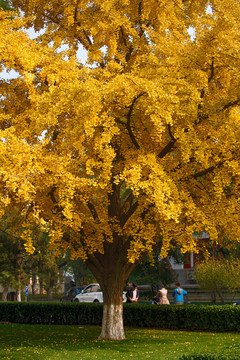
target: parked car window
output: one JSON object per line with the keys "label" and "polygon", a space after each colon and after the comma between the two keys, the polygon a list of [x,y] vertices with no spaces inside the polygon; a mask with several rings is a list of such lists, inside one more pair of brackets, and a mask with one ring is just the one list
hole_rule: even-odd
{"label": "parked car window", "polygon": [[84,293],[100,292],[101,292],[100,286],[97,284],[93,284],[95,285],[90,285],[86,288],[84,289]]}
{"label": "parked car window", "polygon": [[91,288],[91,292],[98,292],[100,287],[97,285],[93,285]]}
{"label": "parked car window", "polygon": [[84,293],[88,293],[92,292],[91,288],[92,290],[92,286],[87,287],[84,291]]}

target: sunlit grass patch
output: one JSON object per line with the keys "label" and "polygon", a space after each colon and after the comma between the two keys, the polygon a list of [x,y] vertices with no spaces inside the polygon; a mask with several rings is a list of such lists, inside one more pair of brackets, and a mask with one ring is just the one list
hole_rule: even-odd
{"label": "sunlit grass patch", "polygon": [[100,327],[81,326],[33,325],[11,324],[0,324],[0,359],[19,359],[50,360],[61,359],[65,360],[77,358],[84,360],[100,359],[115,360],[136,358],[140,360],[151,358],[172,360],[179,359],[182,354],[201,352],[217,352],[221,353],[222,349],[236,344],[240,344],[240,334],[234,333],[219,333],[171,331],[144,329],[126,329],[126,341],[98,341],[97,338],[100,333]]}

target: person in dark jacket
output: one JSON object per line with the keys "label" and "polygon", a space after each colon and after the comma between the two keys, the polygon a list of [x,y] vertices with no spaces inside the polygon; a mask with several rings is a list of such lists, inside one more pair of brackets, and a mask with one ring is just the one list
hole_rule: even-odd
{"label": "person in dark jacket", "polygon": [[132,288],[131,288],[127,291],[126,298],[127,296],[127,301],[125,302],[129,303],[133,303],[138,301],[139,297],[139,291],[136,284],[133,283]]}

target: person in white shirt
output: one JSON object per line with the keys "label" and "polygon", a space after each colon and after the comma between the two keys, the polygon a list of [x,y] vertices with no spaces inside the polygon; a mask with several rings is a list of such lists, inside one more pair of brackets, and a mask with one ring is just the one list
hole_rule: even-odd
{"label": "person in white shirt", "polygon": [[139,296],[139,291],[136,284],[133,283],[132,288],[128,291],[126,295],[127,297],[127,302],[130,303],[138,302]]}

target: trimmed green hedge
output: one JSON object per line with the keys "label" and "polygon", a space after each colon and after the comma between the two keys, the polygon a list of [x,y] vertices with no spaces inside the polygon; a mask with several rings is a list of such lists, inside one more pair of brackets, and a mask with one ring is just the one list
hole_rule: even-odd
{"label": "trimmed green hedge", "polygon": [[[180,330],[213,331],[221,332],[236,331],[240,331],[240,306],[226,305],[185,305],[181,306],[171,305],[160,305],[140,304],[124,304],[124,311],[123,313],[125,326],[149,328],[169,329]],[[102,304],[96,303],[76,303],[30,302],[0,302],[0,322],[6,322],[36,324],[79,324],[100,325],[102,320]]]}
{"label": "trimmed green hedge", "polygon": [[179,360],[225,360],[228,358],[212,354],[193,354],[191,355],[185,355],[181,356]]}
{"label": "trimmed green hedge", "polygon": [[240,306],[226,305],[185,305],[181,306],[173,305],[161,305],[139,304],[125,304],[124,309],[124,321],[125,325],[135,327],[146,327],[168,329],[206,331],[216,331],[220,332],[231,331],[240,331]]}
{"label": "trimmed green hedge", "polygon": [[194,354],[190,355],[184,355],[178,360],[239,360],[239,356],[237,357],[231,357],[223,355],[216,354],[218,355],[210,354]]}
{"label": "trimmed green hedge", "polygon": [[67,324],[71,325],[78,324],[82,324],[97,325],[101,324],[102,318],[102,304],[90,303],[92,304],[82,303],[81,304],[75,303],[70,303],[38,302],[0,302],[0,322],[24,323],[27,324]]}
{"label": "trimmed green hedge", "polygon": [[240,349],[239,345],[235,345],[221,349],[221,353],[208,353],[194,354],[182,355],[179,360],[239,360],[240,356],[239,349],[240,351]]}

